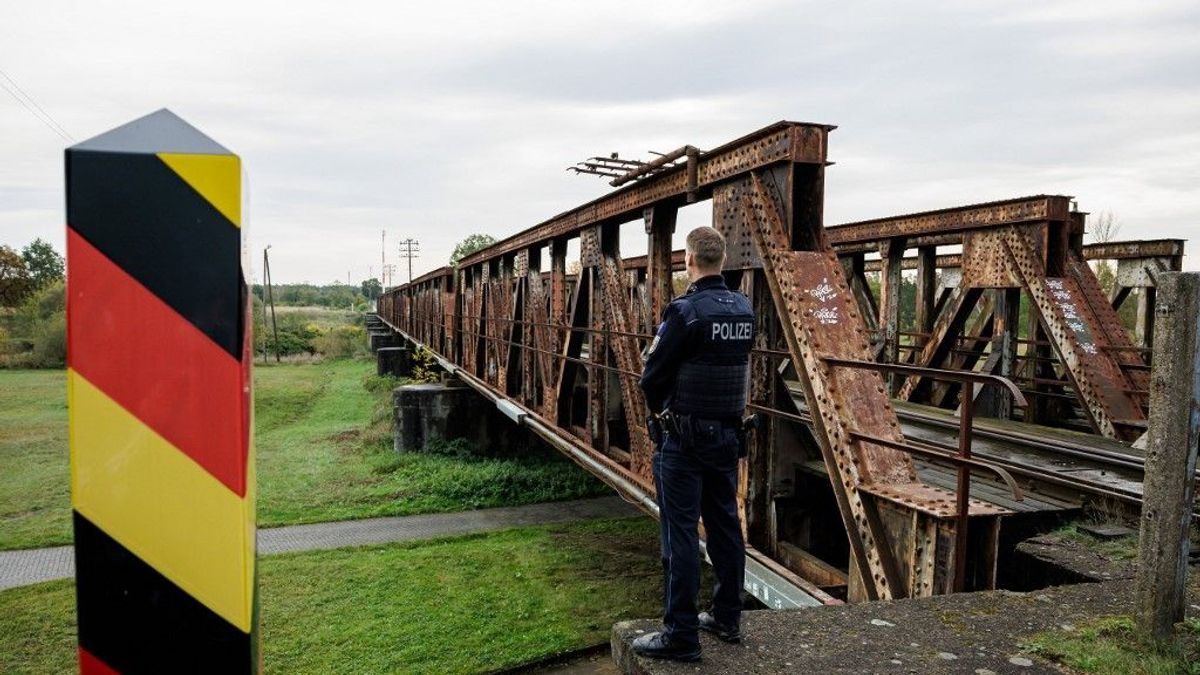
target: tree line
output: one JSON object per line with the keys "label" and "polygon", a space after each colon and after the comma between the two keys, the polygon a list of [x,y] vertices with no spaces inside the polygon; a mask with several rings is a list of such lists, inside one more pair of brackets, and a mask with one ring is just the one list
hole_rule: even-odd
{"label": "tree line", "polygon": [[49,243],[39,238],[19,251],[7,245],[0,245],[0,367],[63,367],[66,357],[66,322],[65,318],[64,259]]}

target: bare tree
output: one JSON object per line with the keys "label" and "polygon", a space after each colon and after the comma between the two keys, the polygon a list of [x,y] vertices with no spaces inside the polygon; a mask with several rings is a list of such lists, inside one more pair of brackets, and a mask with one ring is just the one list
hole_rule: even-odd
{"label": "bare tree", "polygon": [[1104,243],[1115,241],[1120,229],[1120,223],[1115,214],[1110,211],[1103,211],[1098,214],[1094,225],[1091,229],[1091,237],[1093,242],[1098,243]]}
{"label": "bare tree", "polygon": [[[1090,228],[1091,240],[1096,243],[1107,243],[1115,240],[1120,229],[1119,219],[1110,211],[1102,211],[1097,216],[1094,225]],[[1111,261],[1105,260],[1099,260],[1092,263],[1097,279],[1103,290],[1111,296],[1116,282],[1116,271]]]}

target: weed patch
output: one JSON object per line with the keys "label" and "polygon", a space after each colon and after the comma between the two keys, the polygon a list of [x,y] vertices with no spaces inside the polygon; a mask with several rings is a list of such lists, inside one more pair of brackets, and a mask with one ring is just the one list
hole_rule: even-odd
{"label": "weed patch", "polygon": [[1065,539],[1079,543],[1108,560],[1117,561],[1131,560],[1137,557],[1138,538],[1137,533],[1111,540],[1103,540],[1095,537],[1077,528],[1075,524],[1067,524],[1053,531],[1052,533]]}
{"label": "weed patch", "polygon": [[1025,644],[1025,650],[1079,671],[1104,675],[1168,675],[1200,673],[1200,637],[1195,630],[1196,622],[1180,624],[1175,640],[1165,648],[1155,649],[1139,643],[1133,632],[1133,619],[1128,616],[1111,616],[1099,618],[1077,626],[1072,631],[1060,630],[1040,633]]}

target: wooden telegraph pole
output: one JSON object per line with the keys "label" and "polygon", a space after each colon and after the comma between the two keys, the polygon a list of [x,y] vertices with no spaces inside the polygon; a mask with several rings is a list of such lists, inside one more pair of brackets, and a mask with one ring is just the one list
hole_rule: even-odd
{"label": "wooden telegraph pole", "polygon": [[269,244],[264,250],[264,291],[265,295],[264,310],[264,328],[265,324],[266,302],[269,302],[270,306],[273,335],[274,350],[277,363],[281,362],[278,333],[270,270],[268,253],[270,246]]}

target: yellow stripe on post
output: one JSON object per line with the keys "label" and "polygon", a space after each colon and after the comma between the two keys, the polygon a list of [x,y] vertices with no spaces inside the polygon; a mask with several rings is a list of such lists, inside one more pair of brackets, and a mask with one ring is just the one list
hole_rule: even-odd
{"label": "yellow stripe on post", "polygon": [[158,153],[158,157],[199,194],[211,204],[235,226],[240,228],[241,224],[240,171],[240,157],[233,155]]}
{"label": "yellow stripe on post", "polygon": [[[244,632],[251,631],[254,564],[253,500],[243,500],[206,471],[73,370],[68,370],[74,508],[93,522],[101,525],[106,533],[196,599]],[[233,522],[246,522],[246,528],[229,528]]]}

